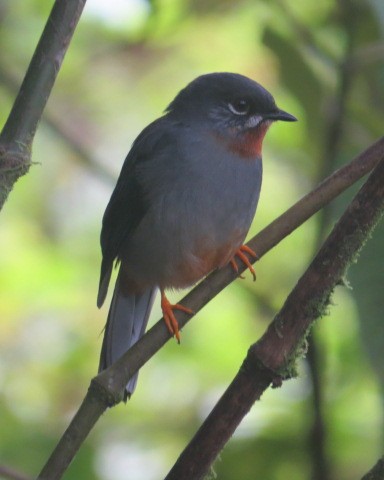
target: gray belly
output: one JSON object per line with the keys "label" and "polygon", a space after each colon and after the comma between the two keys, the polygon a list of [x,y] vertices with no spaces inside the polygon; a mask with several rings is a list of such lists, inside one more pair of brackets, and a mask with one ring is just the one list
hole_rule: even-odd
{"label": "gray belly", "polygon": [[122,267],[139,289],[150,286],[157,285],[163,288],[181,288],[194,284],[213,270],[228,263],[243,242],[251,224],[257,205],[261,183],[261,160],[258,165],[242,165],[234,172],[231,168],[226,176],[220,171],[220,178],[199,176],[174,184],[172,190],[157,198],[127,243]]}

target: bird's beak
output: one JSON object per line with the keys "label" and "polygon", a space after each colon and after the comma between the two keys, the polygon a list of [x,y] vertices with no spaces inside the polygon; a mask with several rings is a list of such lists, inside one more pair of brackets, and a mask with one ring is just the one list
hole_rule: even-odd
{"label": "bird's beak", "polygon": [[263,114],[263,120],[270,120],[274,121],[277,120],[293,122],[291,121],[297,121],[297,118],[290,114],[282,110],[278,109],[277,111],[265,114]]}

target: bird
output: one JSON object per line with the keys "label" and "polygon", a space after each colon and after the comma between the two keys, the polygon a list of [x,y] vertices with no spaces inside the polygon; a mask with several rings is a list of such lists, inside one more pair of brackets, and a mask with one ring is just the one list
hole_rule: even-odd
{"label": "bird", "polygon": [[[99,365],[99,372],[107,368],[118,359],[144,334],[156,294],[160,289],[163,317],[170,334],[181,340],[174,309],[193,314],[191,310],[179,304],[171,304],[164,292],[169,289],[181,289],[192,286],[213,271],[231,264],[237,271],[236,256],[254,272],[247,255],[256,256],[255,252],[243,244],[256,211],[262,182],[262,145],[265,134],[272,123],[279,120],[290,122],[297,120],[294,116],[278,108],[272,95],[256,81],[236,73],[220,72],[200,75],[179,92],[160,117],[148,125],[136,138],[124,162],[117,182],[103,216],[100,240],[102,257],[97,306],[101,307],[105,301],[114,265],[119,268],[104,333]],[[128,382],[125,389],[125,399],[130,397],[135,389],[138,377],[136,373]]]}

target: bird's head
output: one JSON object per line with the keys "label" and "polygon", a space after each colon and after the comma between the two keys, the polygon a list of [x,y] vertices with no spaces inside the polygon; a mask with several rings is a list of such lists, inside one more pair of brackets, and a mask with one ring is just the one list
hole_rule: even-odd
{"label": "bird's head", "polygon": [[271,94],[258,83],[242,75],[231,73],[211,73],[197,78],[185,87],[170,104],[166,111],[180,121],[186,124],[197,124],[201,127],[209,130],[221,141],[227,143],[229,148],[244,157],[260,157],[263,138],[271,123],[278,120],[287,121],[297,121],[294,116],[278,108]]}

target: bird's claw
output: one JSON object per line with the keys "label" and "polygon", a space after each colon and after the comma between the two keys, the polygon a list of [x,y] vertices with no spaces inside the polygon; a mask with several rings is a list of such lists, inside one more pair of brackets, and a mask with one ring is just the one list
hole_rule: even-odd
{"label": "bird's claw", "polygon": [[182,311],[188,314],[195,314],[192,310],[180,304],[171,304],[163,292],[161,292],[161,306],[163,314],[164,321],[171,335],[176,337],[177,342],[180,343],[180,333],[178,323],[173,311],[176,310]]}
{"label": "bird's claw", "polygon": [[[258,255],[251,248],[246,245],[242,245],[236,252],[235,255],[230,261],[231,265],[237,274],[239,269],[235,261],[234,257],[237,256],[244,263],[251,273],[255,282],[256,279],[256,273],[252,265],[249,260],[245,254],[246,253],[247,253],[252,257],[256,259],[258,258]],[[239,278],[244,278],[241,274]]]}

